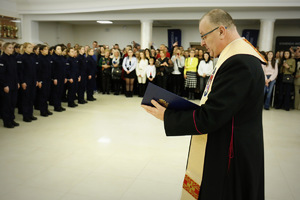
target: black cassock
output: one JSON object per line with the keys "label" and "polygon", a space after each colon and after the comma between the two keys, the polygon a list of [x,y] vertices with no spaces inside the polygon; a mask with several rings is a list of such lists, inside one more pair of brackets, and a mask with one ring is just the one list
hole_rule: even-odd
{"label": "black cassock", "polygon": [[[199,196],[199,200],[264,200],[264,156],[262,120],[263,94],[265,82],[264,73],[262,69],[260,60],[252,55],[238,54],[227,59],[220,67],[216,74],[206,103],[201,106],[196,110],[178,111],[167,109],[164,116],[164,125],[167,136],[194,135],[199,135],[203,133],[207,133],[207,143],[206,147],[202,181]],[[233,138],[233,154],[229,155],[231,138]]]}

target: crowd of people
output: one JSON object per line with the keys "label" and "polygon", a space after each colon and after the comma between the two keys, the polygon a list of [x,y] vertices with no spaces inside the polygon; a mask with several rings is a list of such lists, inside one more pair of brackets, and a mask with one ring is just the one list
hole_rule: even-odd
{"label": "crowd of people", "polygon": [[[152,44],[150,49],[141,49],[139,44],[127,45],[122,51],[117,43],[111,49],[106,45],[98,45],[97,41],[93,42],[92,47],[76,45],[75,46],[60,44],[53,46],[45,44],[33,44],[29,43],[19,44],[1,41],[0,72],[0,109],[1,117],[4,123],[4,127],[13,128],[20,125],[15,120],[15,108],[18,107],[18,113],[23,115],[23,122],[30,122],[38,119],[33,114],[33,109],[39,110],[41,116],[46,117],[53,114],[49,109],[49,105],[53,106],[55,112],[61,112],[67,110],[62,106],[62,102],[67,102],[68,107],[74,108],[89,101],[95,101],[94,92],[118,95],[123,94],[128,98],[135,96],[143,97],[147,84],[151,82],[176,94],[192,100],[201,98],[206,83],[213,71],[216,60],[212,58],[209,53],[201,49],[191,48],[184,50],[176,41],[170,49],[163,44],[158,48]],[[300,81],[300,46],[299,48],[280,52],[260,52],[266,56],[267,65],[263,66],[266,77],[265,93],[266,97],[264,108],[269,110],[272,99],[273,89],[276,85],[274,104],[276,108],[283,108],[287,110],[291,108],[300,109],[299,99]]]}

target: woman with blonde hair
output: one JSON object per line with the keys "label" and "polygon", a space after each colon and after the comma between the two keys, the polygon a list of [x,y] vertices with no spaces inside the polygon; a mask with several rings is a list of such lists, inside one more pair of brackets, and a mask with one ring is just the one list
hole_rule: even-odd
{"label": "woman with blonde hair", "polygon": [[138,85],[139,91],[138,95],[139,97],[143,97],[144,96],[146,80],[147,80],[146,73],[146,69],[148,65],[148,59],[146,59],[144,50],[143,52],[139,52],[140,57],[137,65],[136,72],[137,77],[138,81]]}
{"label": "woman with blonde hair", "polygon": [[104,57],[101,57],[99,61],[99,70],[102,70],[102,94],[108,94],[110,93],[111,85],[111,76],[112,68],[111,70],[112,59],[110,57],[110,51],[111,50],[107,49],[105,51]]}
{"label": "woman with blonde hair", "polygon": [[25,52],[21,57],[21,63],[22,61],[21,70],[21,75],[20,79],[22,90],[22,105],[23,121],[27,122],[31,122],[33,120],[37,120],[37,118],[33,116],[33,106],[36,94],[36,87],[38,86],[37,77],[37,67],[33,53],[33,45],[30,43],[24,43],[24,52]]}
{"label": "woman with blonde hair", "polygon": [[126,85],[126,91],[125,96],[128,97],[132,97],[133,95],[133,90],[135,75],[136,77],[135,70],[137,65],[137,61],[136,57],[133,56],[133,52],[132,50],[128,50],[128,56],[124,58],[123,63],[122,65],[125,72],[125,76],[124,74]]}
{"label": "woman with blonde hair", "polygon": [[120,91],[121,84],[122,68],[122,61],[123,61],[121,57],[120,53],[118,49],[117,48],[114,52],[112,60],[112,79],[114,90],[114,95],[119,95]]}
{"label": "woman with blonde hair", "polygon": [[185,64],[185,59],[183,55],[182,57],[182,53],[180,49],[178,48],[177,47],[175,52],[174,50],[174,53],[171,59],[174,65],[174,70],[171,75],[171,80],[173,93],[178,94],[176,95],[181,95],[183,82],[183,72]]}
{"label": "woman with blonde hair", "polygon": [[15,126],[19,126],[19,124],[14,121],[15,117],[14,112],[17,101],[18,90],[19,86],[20,88],[19,81],[17,70],[17,63],[15,57],[12,55],[14,50],[13,45],[10,43],[5,43],[2,47],[2,54],[0,57],[0,97],[2,100],[0,107],[1,107],[1,111],[0,115],[1,115],[4,123],[4,127],[9,128],[14,128]]}

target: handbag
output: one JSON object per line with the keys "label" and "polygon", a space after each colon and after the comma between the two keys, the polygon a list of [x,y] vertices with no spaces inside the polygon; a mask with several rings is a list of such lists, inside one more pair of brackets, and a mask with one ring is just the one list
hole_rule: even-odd
{"label": "handbag", "polygon": [[164,66],[164,69],[167,75],[171,74],[174,70],[174,67],[172,66],[170,67]]}
{"label": "handbag", "polygon": [[111,68],[105,68],[107,69],[103,69],[103,76],[111,76]]}
{"label": "handbag", "polygon": [[121,78],[122,72],[122,71],[121,67],[114,67],[112,73],[112,77],[113,79],[117,79]]}
{"label": "handbag", "polygon": [[283,74],[283,77],[282,82],[285,83],[293,84],[294,82],[294,76],[291,74]]}

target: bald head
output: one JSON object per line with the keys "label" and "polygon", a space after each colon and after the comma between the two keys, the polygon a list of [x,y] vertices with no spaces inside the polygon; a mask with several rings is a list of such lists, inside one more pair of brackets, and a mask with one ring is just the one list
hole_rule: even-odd
{"label": "bald head", "polygon": [[200,22],[204,19],[208,20],[209,23],[214,26],[223,26],[228,28],[232,28],[230,27],[235,26],[234,22],[232,18],[226,11],[219,9],[214,9],[210,11],[203,16],[202,17],[200,20]]}

